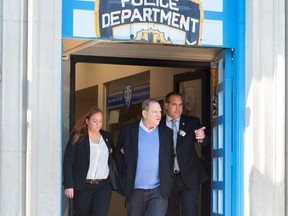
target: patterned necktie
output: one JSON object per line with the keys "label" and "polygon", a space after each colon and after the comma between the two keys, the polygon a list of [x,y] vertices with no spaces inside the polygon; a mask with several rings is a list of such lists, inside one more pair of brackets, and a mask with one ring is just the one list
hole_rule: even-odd
{"label": "patterned necktie", "polygon": [[174,171],[180,171],[177,157],[176,149],[177,141],[177,137],[178,131],[176,121],[177,123],[177,120],[173,120],[172,118],[171,123],[172,121],[173,137],[174,151],[175,155],[174,164]]}

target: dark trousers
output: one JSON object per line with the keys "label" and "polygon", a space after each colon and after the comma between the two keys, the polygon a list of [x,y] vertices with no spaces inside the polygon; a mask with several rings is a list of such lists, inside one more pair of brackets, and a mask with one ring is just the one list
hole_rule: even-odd
{"label": "dark trousers", "polygon": [[159,187],[152,189],[134,189],[132,196],[132,197],[127,200],[127,202],[128,216],[165,216],[167,209],[168,200],[163,198]]}
{"label": "dark trousers", "polygon": [[103,181],[98,184],[90,184],[86,183],[85,187],[82,191],[76,190],[74,192],[73,206],[74,208],[74,216],[107,216],[108,214],[110,201],[111,199],[112,188],[110,182],[107,180]]}
{"label": "dark trousers", "polygon": [[[181,216],[179,215],[186,216],[198,216],[197,200],[198,200],[200,185],[198,188],[192,189],[187,188],[187,187],[184,183],[181,177],[181,175],[175,175],[175,178],[173,188],[173,192],[168,201],[168,207],[166,216]],[[180,206],[181,204],[182,214],[180,214]]]}

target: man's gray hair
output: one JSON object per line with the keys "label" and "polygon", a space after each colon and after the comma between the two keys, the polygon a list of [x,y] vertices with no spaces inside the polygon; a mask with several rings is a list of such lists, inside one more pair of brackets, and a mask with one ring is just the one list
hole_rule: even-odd
{"label": "man's gray hair", "polygon": [[160,103],[156,100],[152,98],[145,100],[142,104],[142,110],[144,110],[148,111],[149,109],[150,104],[154,103],[158,103],[158,104]]}

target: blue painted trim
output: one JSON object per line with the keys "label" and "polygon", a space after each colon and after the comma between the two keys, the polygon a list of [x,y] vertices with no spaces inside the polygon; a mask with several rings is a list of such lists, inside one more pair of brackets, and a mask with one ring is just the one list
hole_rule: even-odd
{"label": "blue painted trim", "polygon": [[221,20],[222,22],[223,18],[223,14],[224,13],[220,12],[204,11],[204,19],[217,20]]}
{"label": "blue painted trim", "polygon": [[75,1],[82,2],[91,2],[95,3],[95,0],[77,0]]}
{"label": "blue painted trim", "polygon": [[[223,170],[224,178],[222,182],[212,181],[212,187],[211,194],[212,198],[211,207],[211,215],[215,216],[219,215],[224,216],[231,216],[232,208],[232,172],[231,174],[232,166],[232,158],[231,154],[232,150],[232,137],[233,117],[232,119],[233,111],[233,96],[232,92],[233,88],[233,72],[232,57],[232,53],[231,49],[226,49],[217,56],[219,60],[223,59],[223,64],[224,78],[223,83],[218,84],[217,92],[223,91],[224,95],[223,102],[224,113],[215,120],[213,127],[217,127],[218,125],[223,124],[223,148],[221,149],[212,150],[212,155],[213,159],[216,158],[223,157]],[[223,190],[223,213],[213,213],[213,203],[217,202],[219,198],[213,199],[213,190]],[[218,170],[215,171],[218,172]]]}
{"label": "blue painted trim", "polygon": [[233,128],[233,117],[232,119],[233,111],[232,106],[233,100],[232,95],[233,82],[232,84],[233,79],[232,75],[233,70],[232,63],[232,53],[230,49],[226,49],[224,55],[224,75],[225,79],[224,84],[224,121],[224,159],[225,157],[224,164],[224,177],[225,181],[224,182],[225,186],[224,195],[224,215],[227,216],[231,215],[232,209],[232,189],[231,185],[232,185],[231,179],[232,173],[231,174],[232,167],[231,154],[232,150],[232,146],[231,142],[232,140],[231,135]]}
{"label": "blue painted trim", "polygon": [[223,43],[226,49],[227,48],[234,48],[236,44],[236,39],[237,37],[235,29],[236,29],[235,26],[237,25],[236,10],[236,1],[225,0],[224,2],[223,15],[223,20],[226,22],[223,22]]}
{"label": "blue painted trim", "polygon": [[94,11],[95,7],[95,2],[88,1],[62,0],[62,37],[65,38],[77,38],[73,36],[73,9],[86,10]]}
{"label": "blue painted trim", "polygon": [[233,153],[233,165],[234,167],[232,175],[232,183],[233,181],[232,189],[237,196],[232,201],[232,208],[233,216],[244,216],[244,142],[245,120],[246,112],[245,114],[246,95],[246,91],[245,78],[246,80],[245,56],[246,48],[245,50],[246,18],[246,0],[238,0],[237,3],[237,7],[235,11],[237,14],[237,25],[235,29],[237,33],[236,34],[236,45],[234,53],[234,63],[235,67],[234,71],[234,75],[233,92],[235,92],[234,96],[233,105]]}
{"label": "blue painted trim", "polygon": [[91,12],[91,10],[94,11],[95,9],[95,2],[83,1],[75,1],[74,4],[74,9],[90,10]]}
{"label": "blue painted trim", "polygon": [[66,3],[69,1],[67,0],[62,0],[62,37],[65,38],[70,37],[70,39],[73,35],[73,25],[69,23],[73,21],[73,4],[71,3],[72,4]]}

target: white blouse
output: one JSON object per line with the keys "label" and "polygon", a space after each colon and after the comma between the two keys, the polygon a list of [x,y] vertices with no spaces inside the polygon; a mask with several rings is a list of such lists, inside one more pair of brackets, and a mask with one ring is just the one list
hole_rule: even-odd
{"label": "white blouse", "polygon": [[90,138],[90,161],[89,168],[86,179],[105,179],[108,177],[109,173],[109,169],[108,162],[109,152],[106,144],[102,136],[101,137],[99,143],[100,144],[93,142]]}

